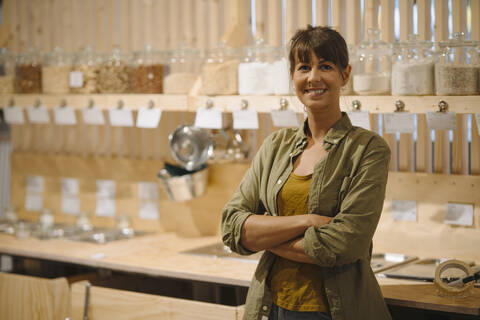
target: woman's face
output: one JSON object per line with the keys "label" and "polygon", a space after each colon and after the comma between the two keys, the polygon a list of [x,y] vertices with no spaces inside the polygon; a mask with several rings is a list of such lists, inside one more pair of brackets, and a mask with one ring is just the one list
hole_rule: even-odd
{"label": "woman's face", "polygon": [[297,97],[304,104],[306,108],[313,112],[328,108],[339,107],[339,99],[341,87],[346,84],[351,69],[349,65],[345,70],[341,70],[333,63],[317,57],[312,50],[310,61],[307,63],[298,61],[298,56],[296,59],[294,71],[292,75]]}

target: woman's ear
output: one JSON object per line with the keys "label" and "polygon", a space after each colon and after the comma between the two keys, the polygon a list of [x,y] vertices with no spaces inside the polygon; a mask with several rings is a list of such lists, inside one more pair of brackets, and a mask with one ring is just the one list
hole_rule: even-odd
{"label": "woman's ear", "polygon": [[343,76],[343,86],[345,86],[347,84],[351,74],[351,70],[352,70],[350,63],[342,72]]}

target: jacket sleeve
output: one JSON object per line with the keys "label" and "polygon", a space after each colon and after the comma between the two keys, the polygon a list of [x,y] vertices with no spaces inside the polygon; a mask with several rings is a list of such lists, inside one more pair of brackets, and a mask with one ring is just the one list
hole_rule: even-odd
{"label": "jacket sleeve", "polygon": [[250,167],[247,171],[230,201],[224,207],[222,213],[222,220],[221,227],[222,239],[225,245],[229,247],[232,251],[245,255],[255,253],[241,245],[241,233],[242,227],[245,221],[250,215],[257,214],[264,214],[265,209],[260,198],[260,194],[261,178],[264,171],[264,164],[265,160],[268,156],[268,152],[271,152],[271,146],[272,134],[264,142],[254,158]]}
{"label": "jacket sleeve", "polygon": [[319,228],[311,227],[306,230],[303,242],[306,254],[320,266],[331,267],[352,263],[367,254],[382,211],[388,174],[390,155],[390,148],[380,136],[374,136],[366,147],[357,169],[353,171],[352,176],[346,177],[343,182],[339,197],[340,204],[339,211],[330,223]]}

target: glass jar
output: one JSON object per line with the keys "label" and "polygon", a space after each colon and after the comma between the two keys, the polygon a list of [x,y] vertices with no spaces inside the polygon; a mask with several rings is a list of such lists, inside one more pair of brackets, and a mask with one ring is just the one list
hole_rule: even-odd
{"label": "glass jar", "polygon": [[271,75],[270,82],[273,88],[273,93],[276,95],[286,95],[291,94],[291,79],[289,67],[289,63],[287,55],[287,51],[285,47],[275,47],[271,49],[272,51],[272,55],[273,59],[270,76]]}
{"label": "glass jar", "polygon": [[380,40],[380,30],[372,28],[368,29],[368,40],[360,44],[357,51],[358,63],[357,61],[353,81],[353,88],[356,93],[360,95],[385,95],[390,93],[391,71],[391,62],[390,58],[392,51],[390,47],[387,43]]}
{"label": "glass jar", "polygon": [[9,94],[14,93],[15,89],[14,75],[15,71],[14,57],[10,54],[6,48],[1,48],[0,51],[0,94]]}
{"label": "glass jar", "polygon": [[418,41],[418,36],[411,34],[408,41],[398,43],[395,51],[392,68],[392,95],[432,95],[434,92],[434,72],[433,43],[428,41]]}
{"label": "glass jar", "polygon": [[477,43],[472,41],[466,41],[464,38],[464,33],[455,33],[454,38],[449,41],[439,43],[440,51],[435,67],[435,91],[436,95],[475,95],[479,93],[478,86],[479,76],[478,53],[476,49]]}
{"label": "glass jar", "polygon": [[62,48],[58,47],[55,47],[54,51],[45,55],[44,63],[42,67],[42,92],[50,94],[63,94],[69,92],[69,77],[71,69],[71,60],[69,56],[63,52]]}
{"label": "glass jar", "polygon": [[70,93],[87,94],[91,94],[98,93],[98,75],[101,62],[101,56],[93,51],[90,46],[86,46],[82,51],[74,56],[72,70],[70,73]]}
{"label": "glass jar", "polygon": [[164,93],[169,94],[188,94],[196,82],[198,75],[198,69],[199,54],[198,50],[187,47],[185,44],[181,44],[178,48],[169,52],[168,64],[164,79],[163,88]]}
{"label": "glass jar", "polygon": [[233,95],[238,94],[238,70],[239,62],[238,53],[235,49],[227,47],[225,43],[221,42],[217,47],[207,51],[207,57],[201,72],[202,85],[200,91],[201,94],[206,95]]}
{"label": "glass jar", "polygon": [[133,93],[163,93],[163,56],[161,52],[153,52],[151,45],[146,45],[144,51],[135,52],[134,55],[131,66],[131,88]]}
{"label": "glass jar", "polygon": [[42,93],[42,54],[38,53],[34,48],[30,48],[27,52],[18,55],[17,57],[15,69],[15,85],[17,93]]}
{"label": "glass jar", "polygon": [[356,49],[355,45],[349,44],[348,47],[349,59],[349,63],[352,69],[351,70],[350,76],[348,81],[341,89],[341,94],[344,95],[352,95],[354,94],[353,85],[353,74],[354,76],[356,61],[357,63]]}
{"label": "glass jar", "polygon": [[128,62],[128,56],[120,52],[120,49],[114,47],[112,54],[105,56],[99,68],[97,85],[100,93],[128,93],[130,89],[130,68]]}
{"label": "glass jar", "polygon": [[253,47],[247,47],[243,49],[243,57],[242,61],[238,66],[238,93],[241,95],[264,95],[273,94],[273,85],[272,80],[273,64],[271,64],[267,61],[268,49],[263,44],[263,39],[257,39]]}

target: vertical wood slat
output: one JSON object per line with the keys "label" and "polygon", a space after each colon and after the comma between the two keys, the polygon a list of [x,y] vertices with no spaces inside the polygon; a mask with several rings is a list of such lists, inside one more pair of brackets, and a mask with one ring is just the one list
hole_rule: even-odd
{"label": "vertical wood slat", "polygon": [[449,15],[448,6],[448,0],[435,0],[435,25],[434,30],[435,30],[434,34],[436,42],[441,41],[447,40],[449,36],[448,29],[448,13]]}
{"label": "vertical wood slat", "polygon": [[286,44],[291,39],[295,32],[297,28],[298,24],[297,15],[294,13],[297,13],[297,5],[298,5],[297,1],[291,0],[286,0],[286,19],[285,23],[286,27],[286,31],[285,35],[286,39]]}
{"label": "vertical wood slat", "polygon": [[[154,25],[153,36],[154,40],[153,47],[156,50],[166,50],[168,47],[167,31],[168,27],[168,22],[167,15],[168,17],[167,6],[167,0],[158,0],[154,2],[153,9],[153,19]],[[194,41],[197,41],[197,38],[195,36]],[[196,11],[194,6],[192,10]]]}
{"label": "vertical wood slat", "polygon": [[404,0],[399,2],[400,20],[400,41],[404,41],[408,39],[408,35],[413,33],[413,0]]}
{"label": "vertical wood slat", "polygon": [[[356,0],[346,0],[346,35],[345,39],[348,44],[358,44],[361,40],[361,27],[360,29],[361,22],[360,5],[360,1]],[[318,14],[317,17],[318,20]]]}
{"label": "vertical wood slat", "polygon": [[480,40],[480,1],[470,1],[471,17],[472,15],[471,26],[471,39],[474,40]]}
{"label": "vertical wood slat", "polygon": [[467,33],[467,20],[466,18],[467,0],[454,0],[456,1],[452,1],[452,30],[454,33],[457,32],[462,32]]}
{"label": "vertical wood slat", "polygon": [[417,6],[417,14],[418,18],[417,22],[419,39],[422,40],[430,40],[432,35],[431,34],[431,0],[416,0]]}
{"label": "vertical wood slat", "polygon": [[343,35],[344,35],[346,30],[345,21],[345,0],[340,0],[336,1],[332,1],[332,5],[331,16],[332,26]]}
{"label": "vertical wood slat", "polygon": [[61,22],[60,27],[62,30],[62,46],[65,52],[74,52],[74,44],[73,42],[74,38],[73,31],[72,2],[69,0],[61,0],[61,9],[60,20]]}
{"label": "vertical wood slat", "polygon": [[85,47],[87,41],[86,36],[87,33],[85,29],[89,23],[87,19],[86,6],[86,1],[79,1],[71,0],[72,37],[73,46],[72,47],[73,52],[77,52],[81,50]]}
{"label": "vertical wood slat", "polygon": [[86,32],[86,45],[91,47],[92,49],[96,48],[96,44],[95,11],[94,0],[86,0],[85,3],[85,18],[87,22],[85,26],[85,28],[84,32]]}
{"label": "vertical wood slat", "polygon": [[31,42],[30,45],[32,45],[42,52],[47,52],[44,47],[45,43],[43,37],[43,32],[42,23],[45,18],[43,16],[42,3],[38,0],[31,0],[29,8],[30,20],[31,30],[30,34],[31,38]]}
{"label": "vertical wood slat", "polygon": [[[143,6],[143,2],[139,1],[132,1],[130,4],[130,8],[131,12],[129,13],[130,19],[129,18],[131,33],[132,31],[132,44],[131,51],[138,51],[143,49],[144,43],[144,35],[142,31],[143,23],[142,23],[144,18],[143,13],[144,15]],[[179,33],[175,33],[176,36]]]}
{"label": "vertical wood slat", "polygon": [[219,4],[218,0],[209,0],[208,7],[208,17],[209,25],[208,23],[209,44],[209,48],[213,48],[217,47],[218,42],[220,38],[219,21],[219,14],[220,16],[219,8]]}
{"label": "vertical wood slat", "polygon": [[266,30],[267,12],[267,4],[266,0],[256,0],[255,3],[255,33],[254,38],[257,39],[264,39],[266,43],[267,42],[269,41],[267,37],[268,37]]}
{"label": "vertical wood slat", "polygon": [[298,9],[297,24],[296,29],[302,28],[302,29],[306,28],[308,24],[312,24],[312,1],[310,0],[297,0]]}
{"label": "vertical wood slat", "polygon": [[206,0],[195,0],[196,8],[196,16],[195,14],[196,20],[196,29],[197,49],[203,50],[208,47],[207,40],[208,42],[208,37],[206,25],[207,25],[207,6],[208,4]]}
{"label": "vertical wood slat", "polygon": [[103,23],[105,7],[105,0],[98,0],[93,2],[95,7],[94,17],[95,29],[94,28],[95,36],[95,49],[101,52],[105,52],[107,49],[106,43],[104,23]]}
{"label": "vertical wood slat", "polygon": [[431,172],[431,165],[428,164],[431,163],[431,142],[429,138],[428,140],[429,135],[429,131],[427,127],[426,120],[426,114],[417,114],[417,131],[416,154],[416,172]]}
{"label": "vertical wood slat", "polygon": [[[144,40],[143,47],[147,44],[152,45],[153,41],[153,1],[144,1],[143,4],[143,16],[142,14],[143,26]],[[185,8],[186,10],[184,12],[191,10],[191,8]],[[182,4],[183,6],[183,1]]]}
{"label": "vertical wood slat", "polygon": [[114,45],[118,45],[122,53],[123,52],[130,52],[132,47],[132,41],[131,30],[129,21],[130,11],[130,7],[131,1],[127,0],[118,0],[116,7],[118,7],[118,16],[115,17],[114,25],[118,27],[118,32],[114,33],[118,36],[114,41]]}
{"label": "vertical wood slat", "polygon": [[4,28],[3,33],[5,33],[5,37],[3,45],[5,45],[11,53],[16,54],[18,53],[17,44],[17,37],[15,33],[15,29],[17,21],[16,16],[16,3],[12,0],[7,0],[3,2],[3,24],[2,28]]}
{"label": "vertical wood slat", "polygon": [[267,10],[268,14],[266,31],[267,33],[267,41],[269,45],[274,46],[278,46],[282,45],[282,5],[281,1],[277,0],[268,0],[267,6]]}
{"label": "vertical wood slat", "polygon": [[395,41],[394,24],[394,20],[395,0],[380,0],[381,10],[381,19],[380,23],[381,31],[381,40],[391,43]]}
{"label": "vertical wood slat", "polygon": [[[328,25],[329,23],[329,1],[327,0],[313,0],[315,1],[316,13],[316,21],[314,22],[316,26],[321,26]],[[350,0],[350,2],[355,2],[355,4],[358,4],[358,14],[360,11],[360,1],[354,0]],[[354,5],[353,3],[349,3],[349,4]],[[360,22],[360,20],[357,21]]]}
{"label": "vertical wood slat", "polygon": [[468,137],[467,118],[467,114],[457,114],[457,118],[458,128],[453,132],[452,151],[452,174],[468,174]]}
{"label": "vertical wood slat", "polygon": [[480,131],[477,124],[475,117],[475,113],[471,115],[472,127],[472,136],[470,148],[470,158],[471,174],[478,175],[480,175]]}
{"label": "vertical wood slat", "polygon": [[378,21],[378,8],[379,4],[378,0],[365,0],[364,5],[364,30],[365,30],[364,34],[366,35],[366,31],[370,28],[379,28]]}
{"label": "vertical wood slat", "polygon": [[194,12],[195,0],[183,0],[183,8],[182,13],[184,14],[183,33],[182,38],[186,43],[189,46],[193,48],[196,45],[195,40],[195,19]]}
{"label": "vertical wood slat", "polygon": [[19,39],[18,46],[18,51],[23,52],[27,50],[27,48],[31,46],[28,29],[29,23],[29,14],[30,12],[28,4],[28,0],[17,0],[16,4],[17,6],[17,28],[17,35]]}

